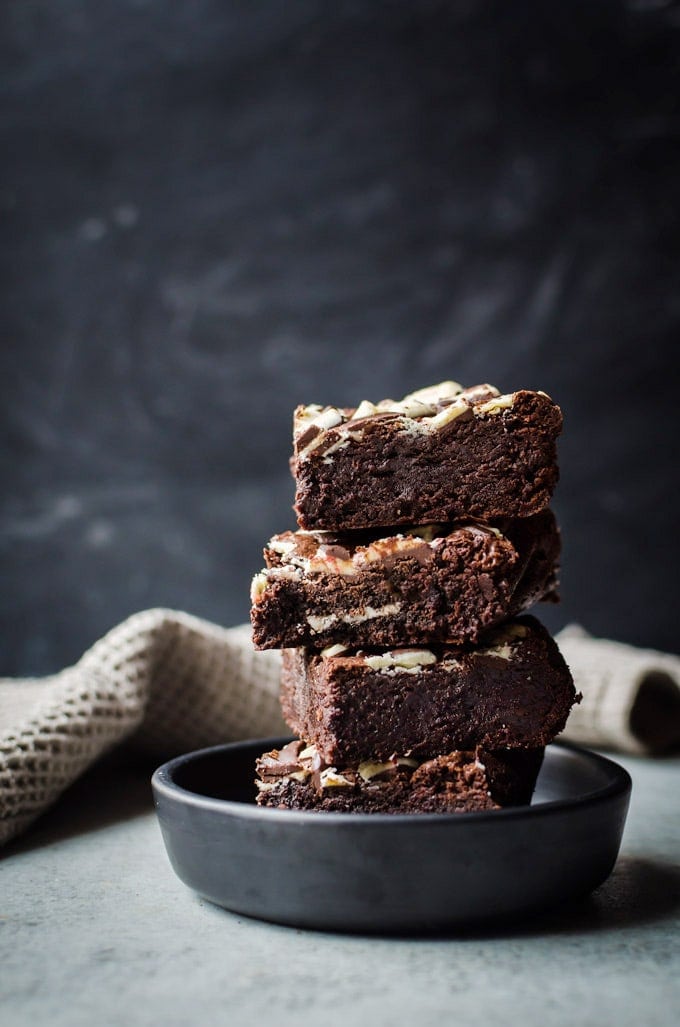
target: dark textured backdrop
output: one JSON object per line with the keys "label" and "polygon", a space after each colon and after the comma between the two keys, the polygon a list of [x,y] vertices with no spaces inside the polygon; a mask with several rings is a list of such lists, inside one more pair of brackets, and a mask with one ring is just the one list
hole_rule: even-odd
{"label": "dark textured backdrop", "polygon": [[2,203],[3,340],[2,639],[0,672],[25,673],[57,669],[127,613],[154,604],[170,604],[229,624],[247,618],[249,580],[268,534],[291,525],[292,487],[287,471],[291,408],[298,400],[340,403],[400,394],[444,378],[546,389],[563,406],[562,479],[556,502],[565,536],[562,606],[545,617],[551,627],[576,618],[593,631],[648,645],[677,648],[678,396],[675,368],[680,308],[677,250],[680,170],[680,18],[677,5],[658,3],[313,2],[109,0],[11,0],[2,5]]}

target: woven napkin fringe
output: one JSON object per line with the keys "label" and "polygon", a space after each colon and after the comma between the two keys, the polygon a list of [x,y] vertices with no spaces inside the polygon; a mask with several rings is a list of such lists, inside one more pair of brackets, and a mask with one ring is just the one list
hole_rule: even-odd
{"label": "woven napkin fringe", "polygon": [[249,626],[225,629],[182,612],[154,609],[135,614],[96,643],[76,665],[48,678],[0,681],[0,845],[22,831],[90,765],[120,742],[133,738],[135,746],[160,759],[193,749],[238,739],[287,731],[280,714],[278,699],[280,654],[252,650]]}
{"label": "woven napkin fringe", "polygon": [[556,635],[556,640],[573,676],[577,689],[583,692],[582,703],[573,707],[562,738],[580,744],[638,755],[660,753],[680,744],[680,657],[591,636],[579,625],[569,625]]}

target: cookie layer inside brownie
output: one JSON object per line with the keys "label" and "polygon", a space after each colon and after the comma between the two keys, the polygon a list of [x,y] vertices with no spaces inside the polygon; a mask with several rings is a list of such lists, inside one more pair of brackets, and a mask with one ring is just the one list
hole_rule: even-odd
{"label": "cookie layer inside brownie", "polygon": [[280,808],[344,812],[465,812],[529,803],[543,756],[543,750],[495,752],[474,751],[454,752],[423,761],[394,755],[387,761],[366,760],[355,766],[338,768],[327,764],[314,746],[296,739],[282,749],[264,754],[257,762],[258,804]]}
{"label": "cookie layer inside brownie", "polygon": [[264,550],[267,569],[254,577],[252,592],[253,639],[257,648],[323,647],[340,642],[350,646],[385,646],[439,641],[460,644],[476,641],[485,630],[522,611],[538,600],[557,600],[557,565],[560,548],[559,532],[552,512],[546,511],[532,517],[491,526],[476,524],[412,527],[380,537],[374,533],[288,532],[275,536]]}

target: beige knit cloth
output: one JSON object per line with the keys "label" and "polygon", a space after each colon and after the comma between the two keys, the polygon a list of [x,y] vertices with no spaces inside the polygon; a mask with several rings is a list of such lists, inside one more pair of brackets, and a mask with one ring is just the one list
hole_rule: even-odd
{"label": "beige knit cloth", "polygon": [[[99,757],[126,739],[158,760],[196,748],[239,739],[287,733],[278,705],[279,652],[254,652],[248,626],[225,629],[181,612],[154,608],[131,617],[95,644],[76,665],[46,679],[0,680],[0,845],[23,830]],[[578,629],[568,629],[557,637],[585,700],[572,713],[565,737],[580,743],[634,752],[654,751],[655,744],[665,745],[680,740],[680,658],[590,638]],[[631,729],[631,713],[637,706],[642,708],[640,736]]]}

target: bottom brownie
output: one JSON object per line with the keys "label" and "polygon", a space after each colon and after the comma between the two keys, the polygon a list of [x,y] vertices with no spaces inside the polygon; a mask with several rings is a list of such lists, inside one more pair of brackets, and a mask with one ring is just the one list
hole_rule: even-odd
{"label": "bottom brownie", "polygon": [[457,751],[423,761],[396,756],[386,762],[365,761],[352,768],[337,769],[325,763],[314,746],[307,746],[302,740],[294,740],[282,749],[264,754],[257,762],[258,804],[267,807],[328,812],[395,813],[448,813],[498,809],[504,806],[527,804],[530,800],[545,750]]}

